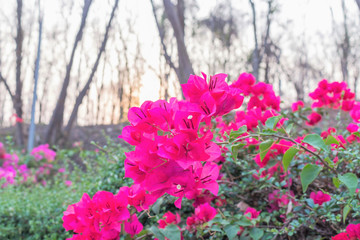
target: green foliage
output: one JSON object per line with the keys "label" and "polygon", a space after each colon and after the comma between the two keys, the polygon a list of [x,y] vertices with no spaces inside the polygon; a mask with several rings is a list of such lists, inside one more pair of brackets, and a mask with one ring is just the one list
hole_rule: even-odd
{"label": "green foliage", "polygon": [[[5,188],[0,188],[0,239],[27,239],[32,240],[41,239],[65,239],[73,235],[63,229],[62,222],[62,216],[68,205],[78,202],[86,191],[91,197],[97,190],[107,190],[116,193],[120,186],[129,185],[129,180],[124,178],[124,170],[123,166],[124,154],[123,147],[108,140],[108,144],[97,153],[93,151],[79,151],[79,149],[61,150],[57,150],[57,156],[59,163],[67,169],[64,175],[59,174],[54,176],[52,180],[48,181],[46,186],[39,184],[28,183],[16,185],[10,185]],[[72,185],[69,187],[65,185],[65,175],[69,175],[66,179],[72,181]]]}
{"label": "green foliage", "polygon": [[323,139],[317,134],[308,134],[303,140],[304,143],[307,143],[312,146],[318,149],[321,149],[325,151],[329,151],[329,150]]}
{"label": "green foliage", "polygon": [[301,181],[303,192],[305,193],[308,187],[316,178],[322,169],[322,167],[314,164],[307,164],[303,169],[300,174]]}
{"label": "green foliage", "polygon": [[283,162],[284,169],[286,172],[292,160],[296,154],[299,150],[296,148],[292,147],[290,148],[284,153],[282,162]]}
{"label": "green foliage", "polygon": [[358,185],[358,179],[356,175],[352,173],[346,173],[346,174],[338,176],[339,181],[341,181],[349,190],[349,192],[351,196],[354,195],[355,192]]}

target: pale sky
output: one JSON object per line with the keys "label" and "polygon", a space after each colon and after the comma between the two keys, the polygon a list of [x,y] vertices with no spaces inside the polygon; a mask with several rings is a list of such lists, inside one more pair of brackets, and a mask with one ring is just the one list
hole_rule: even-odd
{"label": "pale sky", "polygon": [[[330,8],[333,10],[334,18],[337,23],[341,23],[343,18],[341,7],[341,0],[278,0],[279,13],[275,14],[274,24],[272,30],[272,34],[276,36],[285,30],[279,28],[278,22],[289,31],[293,32],[295,36],[302,37],[309,39],[309,51],[317,55],[316,49],[319,43],[314,37],[321,33],[325,36],[331,36],[332,28],[332,20]],[[151,5],[149,0],[120,0],[117,17],[126,19],[130,16],[134,19],[133,28],[141,42],[141,51],[147,64],[153,68],[157,69],[159,64],[159,54],[160,48],[158,32],[154,20],[152,13]],[[56,26],[64,27],[61,21],[62,17],[60,3],[63,1],[48,0],[42,0],[42,8],[45,14],[44,25],[44,32],[49,31]],[[142,79],[142,86],[140,90],[140,102],[147,100],[158,100],[159,80],[155,73],[145,65],[145,73]],[[108,18],[113,1],[104,0],[106,1],[94,1],[93,5],[90,10],[91,21],[87,24],[94,24],[97,26],[104,26]],[[9,27],[9,22],[14,21],[15,15],[15,1],[4,0],[0,0],[0,32]],[[69,35],[68,40],[71,46],[80,21],[82,0],[74,0],[74,8],[75,12],[71,15],[71,22],[75,23],[69,26],[68,30],[73,33]],[[242,22],[251,22],[251,10],[248,0],[236,0],[232,2],[234,13],[244,14]],[[198,18],[206,17],[210,11],[218,3],[224,2],[219,0],[197,0],[199,8],[196,14]],[[264,15],[266,11],[266,0],[254,0],[257,7],[257,12],[259,35],[264,24]],[[32,9],[32,12],[27,11],[23,14],[25,19],[37,18],[37,9],[34,7],[37,0],[24,0],[25,9]],[[248,25],[244,33],[245,39],[244,45],[249,49],[253,48],[253,35],[251,25]],[[356,16],[360,15],[354,0],[346,0],[349,15]],[[87,33],[86,37],[83,41],[87,44],[94,44],[98,39],[91,38],[91,33]],[[64,76],[54,76],[52,81],[57,82],[61,82]],[[339,73],[329,81],[341,81]],[[291,46],[287,47],[283,46],[284,55],[286,56],[287,50],[291,52]],[[13,55],[13,49],[7,49],[4,54]],[[29,58],[35,56],[35,50],[30,53]],[[170,94],[175,94],[171,84]],[[92,49],[96,55],[97,47]],[[111,79],[106,74],[105,72],[105,79]],[[66,53],[69,57],[71,48]],[[94,89],[91,89],[90,94],[94,94]],[[358,17],[357,23],[359,26],[359,21],[360,17]],[[115,30],[120,26],[113,26]],[[9,112],[11,112],[11,105],[9,105]],[[9,30],[14,33],[16,29]],[[51,100],[56,101],[57,96]],[[54,93],[59,93],[55,88]],[[64,1],[67,5],[70,1]],[[99,67],[97,74],[101,72]],[[31,70],[27,74],[32,75]],[[134,44],[133,40],[129,45]],[[206,68],[199,71],[206,71]],[[26,27],[27,23],[22,24]],[[9,78],[12,76],[10,71]],[[333,41],[332,38],[327,41]],[[111,56],[116,53],[110,53]],[[89,74],[84,73],[84,76]],[[34,41],[37,42],[36,37]]]}

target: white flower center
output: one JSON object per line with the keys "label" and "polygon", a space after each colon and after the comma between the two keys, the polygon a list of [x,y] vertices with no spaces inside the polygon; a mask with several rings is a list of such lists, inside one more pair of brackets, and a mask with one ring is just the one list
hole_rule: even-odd
{"label": "white flower center", "polygon": [[188,118],[190,120],[194,117],[191,115],[189,115]]}
{"label": "white flower center", "polygon": [[175,187],[179,190],[182,188],[180,184],[179,184]]}

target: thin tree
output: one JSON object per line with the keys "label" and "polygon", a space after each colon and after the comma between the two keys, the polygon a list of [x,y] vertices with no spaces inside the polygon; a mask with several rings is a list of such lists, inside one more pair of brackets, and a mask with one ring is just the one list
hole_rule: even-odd
{"label": "thin tree", "polygon": [[84,0],[84,4],[83,9],[81,23],[79,29],[75,38],[75,41],[72,50],[69,62],[66,68],[66,74],[63,83],[62,87],[57,103],[52,115],[51,119],[46,132],[45,138],[45,142],[54,143],[60,136],[63,123],[65,104],[67,94],[67,90],[70,82],[71,69],[72,69],[75,53],[79,42],[81,41],[87,18],[90,6],[91,6],[92,0]]}
{"label": "thin tree", "polygon": [[35,130],[35,110],[37,99],[37,89],[39,74],[40,57],[41,51],[42,28],[43,24],[43,17],[40,8],[40,0],[38,1],[39,19],[38,18],[39,27],[38,44],[37,55],[35,63],[34,80],[33,100],[32,104],[31,117],[31,122],[29,131],[28,146],[27,150],[29,154],[31,150],[32,150],[34,146]]}
{"label": "thin tree", "polygon": [[163,0],[164,8],[167,18],[171,24],[173,30],[173,34],[176,40],[177,48],[178,66],[175,65],[168,54],[167,47],[165,44],[164,35],[164,29],[161,28],[153,1],[151,0],[152,7],[153,13],[160,37],[160,40],[163,48],[164,56],[167,62],[175,72],[178,78],[180,84],[186,83],[189,75],[194,73],[194,71],[188,53],[185,43],[185,19],[184,15],[185,11],[185,5],[184,0],[178,0],[176,6],[169,0]]}
{"label": "thin tree", "polygon": [[119,1],[120,0],[115,0],[115,3],[112,10],[106,29],[102,43],[97,56],[96,60],[92,69],[89,77],[85,85],[77,97],[72,111],[68,122],[64,130],[64,140],[66,140],[67,139],[72,128],[74,122],[77,116],[78,111],[84,97],[86,96],[89,89],[91,83],[97,70],[102,54],[105,50],[112,21],[114,17]]}
{"label": "thin tree", "polygon": [[255,49],[253,50],[252,59],[252,66],[253,70],[252,72],[256,80],[258,81],[259,77],[259,73],[260,65],[261,61],[260,56],[259,46],[257,36],[257,30],[256,13],[256,9],[253,0],[249,0],[250,6],[251,4],[252,14],[252,21],[254,37]]}

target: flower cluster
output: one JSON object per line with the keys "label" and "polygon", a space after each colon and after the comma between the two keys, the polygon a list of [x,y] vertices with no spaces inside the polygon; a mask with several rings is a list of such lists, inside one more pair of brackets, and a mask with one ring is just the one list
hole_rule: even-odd
{"label": "flower cluster", "polygon": [[[301,171],[303,161],[313,160],[312,165],[321,165],[320,169],[330,166],[336,166],[337,161],[342,161],[340,151],[346,148],[348,142],[360,142],[357,124],[352,123],[348,126],[344,136],[336,133],[336,129],[330,128],[319,136],[318,143],[329,138],[329,143],[319,147],[333,150],[333,155],[325,160],[318,156],[315,161],[313,156],[321,154],[318,150],[319,146],[313,146],[305,141],[308,133],[293,139],[284,125],[287,118],[280,117],[280,97],[275,94],[271,85],[255,81],[251,74],[244,73],[230,86],[226,81],[227,74],[217,74],[211,77],[191,75],[187,83],[182,85],[185,100],[169,99],[171,100],[146,101],[139,107],[131,107],[128,112],[128,119],[131,125],[124,127],[120,137],[128,143],[134,146],[134,150],[126,153],[125,166],[125,177],[133,179],[134,183],[131,187],[121,187],[116,195],[103,191],[96,193],[92,199],[85,193],[80,202],[69,206],[63,217],[65,229],[76,233],[73,238],[113,239],[118,237],[123,226],[126,232],[132,236],[140,232],[143,227],[134,213],[131,217],[127,207],[131,206],[140,212],[149,209],[164,193],[177,198],[174,203],[177,208],[181,208],[183,198],[191,199],[196,212],[186,219],[186,229],[191,233],[207,229],[205,223],[215,218],[217,210],[210,205],[227,208],[227,201],[216,196],[219,191],[219,181],[223,184],[233,183],[235,178],[224,163],[229,154],[231,144],[237,144],[236,148],[244,148],[251,157],[247,164],[258,168],[248,176],[260,180],[277,180],[281,183],[277,188],[266,191],[264,197],[268,199],[268,213],[281,212],[280,219],[285,220],[289,211],[305,199],[296,197],[300,180],[295,178],[294,171]],[[360,122],[360,103],[354,102],[355,96],[345,83],[323,81],[319,83],[318,88],[309,95],[314,101],[311,112],[307,119],[301,116],[307,126],[314,126],[322,120],[322,115],[315,108],[327,107],[348,111],[355,122]],[[291,147],[295,152],[293,158],[299,152],[306,157],[298,159],[302,162],[291,168],[279,161]],[[181,223],[180,215],[168,211],[158,222],[161,231],[169,225],[177,225]],[[256,228],[256,223],[261,221],[260,211],[249,207],[241,217],[252,221]],[[310,197],[315,204],[321,205],[331,200],[331,196],[322,192],[311,192]],[[333,237],[333,239],[356,239],[358,231],[356,225],[349,225],[346,232]],[[228,122],[222,116],[241,106],[244,100],[248,102],[246,110],[235,112],[235,120]],[[301,100],[292,105],[293,116],[300,115],[308,110]],[[231,137],[231,131],[238,131],[242,126],[247,126],[247,131],[241,132],[241,136]],[[219,133],[215,139],[219,144],[214,143],[213,129]],[[270,139],[264,146],[263,140],[274,136],[275,140]],[[224,165],[227,174],[219,174]],[[274,117],[274,125],[266,121]],[[259,128],[259,135],[253,134]],[[240,234],[246,229],[240,228]],[[258,154],[250,155],[256,150]],[[43,149],[42,156],[46,155]],[[266,145],[266,150],[261,148]]]}
{"label": "flower cluster", "polygon": [[239,89],[230,86],[225,82],[226,74],[212,75],[207,83],[207,76],[203,73],[203,77],[191,75],[187,84],[182,85],[185,101],[179,101],[173,98],[168,102],[161,100],[154,102],[146,101],[140,107],[132,107],[129,111],[128,116],[131,126],[123,127],[122,138],[130,144],[136,146],[134,151],[126,153],[125,168],[125,176],[133,179],[135,183],[156,199],[166,193],[179,198],[174,203],[180,209],[183,196],[192,200],[204,190],[208,190],[217,196],[218,188],[217,180],[220,168],[214,161],[222,155],[219,146],[212,142],[213,134],[209,131],[199,132],[201,123],[208,123],[214,117],[223,115],[241,106],[243,98]]}
{"label": "flower cluster", "polygon": [[85,193],[79,202],[68,206],[67,210],[64,212],[63,221],[63,226],[67,231],[71,230],[76,234],[70,239],[118,239],[122,226],[124,223],[124,228],[127,233],[133,235],[137,234],[142,230],[143,226],[138,220],[136,215],[130,216],[129,210],[127,208],[128,202],[126,193],[120,190],[118,194],[114,195],[110,192],[100,191],[94,195],[92,199]]}
{"label": "flower cluster", "polygon": [[187,218],[186,225],[187,225],[186,229],[191,232],[195,232],[196,231],[196,227],[211,220],[215,217],[217,213],[216,209],[211,206],[210,205],[209,203],[205,203],[205,204],[200,205],[196,208],[195,209],[195,213],[191,216]]}
{"label": "flower cluster", "polygon": [[0,162],[2,162],[2,166],[0,168],[0,180],[3,179],[5,180],[5,184],[4,182],[1,187],[5,187],[10,184],[16,184],[16,179],[17,177],[21,179],[21,182],[26,182],[30,174],[26,164],[20,164],[19,166],[19,159],[17,155],[15,153],[11,154],[6,153],[6,151],[4,146],[0,141]]}
{"label": "flower cluster", "polygon": [[317,193],[313,192],[311,192],[310,196],[311,200],[312,198],[314,202],[316,204],[322,205],[322,204],[331,200],[331,196],[327,194],[322,192],[323,191],[318,191]]}
{"label": "flower cluster", "polygon": [[312,92],[309,95],[314,101],[312,105],[312,108],[328,107],[336,109],[340,108],[345,111],[350,111],[352,108],[354,103],[355,95],[347,86],[346,82],[334,82],[330,83],[325,79],[324,79],[318,83],[318,87]]}
{"label": "flower cluster", "polygon": [[343,232],[331,238],[333,240],[356,240],[360,239],[360,224],[349,224],[346,228],[346,232]]}
{"label": "flower cluster", "polygon": [[242,73],[239,77],[237,81],[236,81],[230,86],[232,87],[240,89],[245,96],[250,96],[250,99],[248,103],[247,108],[249,110],[256,108],[260,108],[263,112],[267,109],[273,109],[279,112],[280,108],[280,97],[276,95],[273,89],[272,85],[261,82],[255,84],[256,80],[255,80],[254,76],[248,73]]}
{"label": "flower cluster", "polygon": [[49,148],[49,144],[43,144],[45,145],[40,145],[37,147],[33,148],[33,149],[30,154],[34,157],[36,161],[40,161],[40,160],[44,159],[48,162],[53,162],[56,156],[56,152],[52,150]]}

